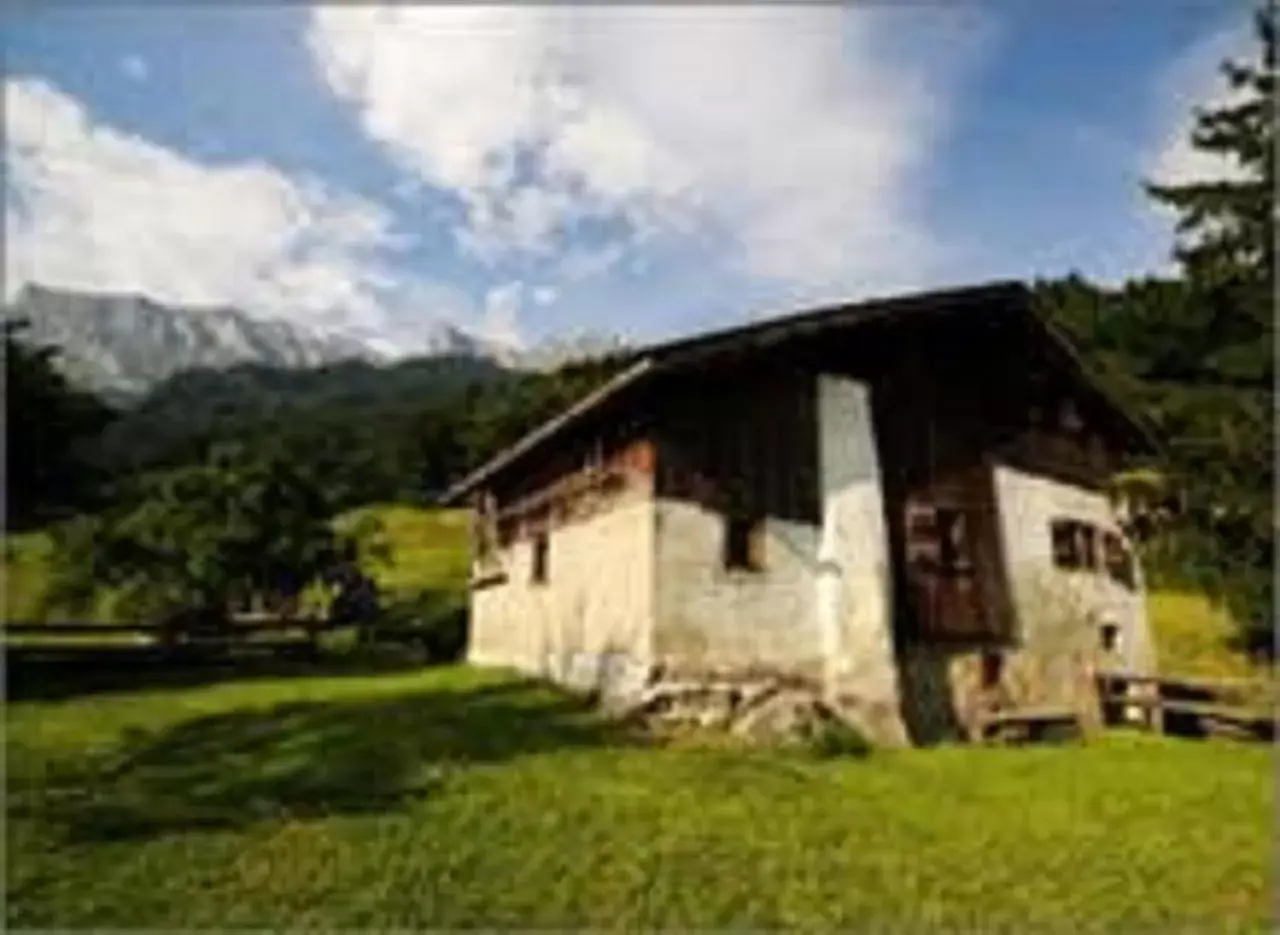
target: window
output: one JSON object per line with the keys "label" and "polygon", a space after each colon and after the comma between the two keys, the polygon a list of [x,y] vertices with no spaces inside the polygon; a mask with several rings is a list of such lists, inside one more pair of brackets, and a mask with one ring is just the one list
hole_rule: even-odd
{"label": "window", "polygon": [[927,505],[913,505],[908,508],[908,517],[907,521],[908,537],[913,541],[927,541],[933,538],[936,532],[937,520],[935,511]]}
{"label": "window", "polygon": [[1136,566],[1133,554],[1122,536],[1114,532],[1101,530],[1091,524],[1073,520],[1059,519],[1051,523],[1053,560],[1056,567],[1067,569],[1105,570],[1109,577],[1129,590],[1136,589]]}
{"label": "window", "polygon": [[1103,652],[1108,653],[1112,653],[1118,651],[1119,647],[1119,627],[1113,623],[1106,623],[1100,629],[1100,645]]}
{"label": "window", "polygon": [[759,517],[738,514],[726,517],[724,541],[723,561],[725,569],[758,571],[763,569],[763,520]]}
{"label": "window", "polygon": [[1082,523],[1077,526],[1077,534],[1079,541],[1079,551],[1083,567],[1090,570],[1097,570],[1097,530],[1091,525]]}
{"label": "window", "polygon": [[1066,569],[1082,569],[1095,570],[1098,566],[1098,530],[1090,524],[1074,520],[1056,520],[1051,523],[1051,533],[1054,564],[1058,567]]}
{"label": "window", "polygon": [[1115,533],[1106,533],[1103,540],[1104,546],[1104,557],[1107,573],[1115,581],[1119,583],[1129,590],[1134,590],[1136,586],[1136,576],[1133,555],[1125,545],[1123,539]]}
{"label": "window", "polygon": [[927,573],[949,576],[965,576],[974,572],[973,555],[969,518],[963,510],[953,507],[938,507],[931,504],[916,503],[909,506],[907,512],[907,560],[911,566]]}
{"label": "window", "polygon": [[981,687],[986,690],[994,689],[999,685],[1003,671],[1003,654],[996,652],[984,652],[981,656]]}
{"label": "window", "polygon": [[541,584],[546,582],[548,578],[549,550],[549,537],[547,531],[539,531],[532,538],[532,554],[531,581],[536,584]]}
{"label": "window", "polygon": [[1080,539],[1077,533],[1081,524],[1072,520],[1054,520],[1051,524],[1051,531],[1053,562],[1056,567],[1067,569],[1076,569],[1082,567],[1083,559],[1080,553]]}
{"label": "window", "polygon": [[944,574],[965,574],[971,572],[973,568],[970,558],[971,551],[968,539],[968,525],[966,517],[960,510],[949,508],[937,508],[936,513],[936,533],[938,537],[938,570]]}

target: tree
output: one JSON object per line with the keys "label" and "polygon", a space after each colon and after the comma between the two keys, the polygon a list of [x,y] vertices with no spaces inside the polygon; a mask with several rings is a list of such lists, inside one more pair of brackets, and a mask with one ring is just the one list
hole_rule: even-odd
{"label": "tree", "polygon": [[1150,195],[1179,213],[1175,255],[1183,267],[1187,282],[1209,313],[1202,335],[1206,342],[1205,375],[1270,391],[1274,372],[1272,352],[1273,315],[1272,296],[1275,279],[1276,168],[1275,159],[1277,17],[1274,6],[1267,5],[1254,15],[1259,52],[1256,62],[1224,62],[1221,69],[1233,94],[1230,101],[1215,108],[1198,110],[1191,138],[1194,147],[1221,157],[1230,171],[1217,178],[1145,186]]}
{"label": "tree", "polygon": [[114,418],[114,412],[93,394],[74,389],[56,367],[57,348],[32,346],[18,338],[29,322],[9,319],[3,323],[5,362],[6,515],[10,528],[24,528],[89,505],[105,477],[88,458],[83,444],[94,437]]}
{"label": "tree", "polygon": [[125,594],[128,606],[135,614],[168,616],[178,611],[200,618],[221,620],[231,604],[256,596],[288,606],[309,586],[319,583],[349,545],[330,526],[331,504],[305,462],[287,457],[284,451],[253,453],[242,447],[222,446],[206,462],[139,478],[123,503],[95,517],[78,519],[58,529],[59,594],[67,604],[83,603],[96,587],[112,587]]}
{"label": "tree", "polygon": [[1255,14],[1259,56],[1252,62],[1225,62],[1221,69],[1233,93],[1230,102],[1197,112],[1191,139],[1195,148],[1221,156],[1233,170],[1218,178],[1146,186],[1150,195],[1179,212],[1175,255],[1182,265],[1188,299],[1164,360],[1153,376],[1176,379],[1161,398],[1157,414],[1167,435],[1173,438],[1172,467],[1181,481],[1189,505],[1180,535],[1197,543],[1188,549],[1220,569],[1226,589],[1261,647],[1269,646],[1272,622],[1272,562],[1275,528],[1272,494],[1274,478],[1273,381],[1276,190],[1275,148],[1277,20],[1275,6],[1268,5]]}
{"label": "tree", "polygon": [[1197,112],[1191,137],[1196,148],[1222,156],[1227,171],[1219,177],[1145,186],[1150,195],[1179,213],[1174,252],[1181,265],[1180,278],[1131,280],[1122,289],[1102,290],[1076,277],[1039,285],[1038,295],[1046,309],[1071,332],[1116,393],[1153,423],[1169,451],[1152,465],[1177,512],[1145,551],[1151,583],[1210,588],[1226,600],[1250,644],[1262,649],[1271,648],[1272,595],[1274,439],[1272,294],[1275,280],[1275,105],[1276,13],[1268,7],[1256,17],[1260,51],[1252,63],[1225,62],[1222,70],[1233,93],[1229,102]]}

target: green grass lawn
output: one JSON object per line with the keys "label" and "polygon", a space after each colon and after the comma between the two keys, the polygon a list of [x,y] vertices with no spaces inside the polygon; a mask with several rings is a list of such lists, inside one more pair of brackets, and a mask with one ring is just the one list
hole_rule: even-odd
{"label": "green grass lawn", "polygon": [[879,752],[865,759],[817,759],[798,752],[646,748],[552,689],[490,673],[452,668],[367,676],[243,679],[218,685],[8,705],[7,923],[12,927],[307,928],[721,928],[1054,930],[1264,931],[1268,926],[1272,761],[1267,747],[1117,735],[1085,747]]}

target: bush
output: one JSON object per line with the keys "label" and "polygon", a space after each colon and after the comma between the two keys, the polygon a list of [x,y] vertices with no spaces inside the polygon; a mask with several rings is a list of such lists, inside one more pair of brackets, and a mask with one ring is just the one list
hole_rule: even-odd
{"label": "bush", "polygon": [[429,662],[442,663],[460,660],[464,656],[468,634],[468,614],[464,596],[456,592],[437,590],[423,590],[398,596],[384,605],[374,629],[374,636],[377,641],[414,643],[422,646]]}
{"label": "bush", "polygon": [[805,746],[809,753],[820,758],[852,757],[863,758],[871,753],[872,745],[860,732],[847,722],[831,717],[817,724],[808,738]]}
{"label": "bush", "polygon": [[455,606],[440,614],[427,624],[423,642],[427,652],[428,660],[432,662],[443,663],[459,661],[464,657],[468,638],[468,614],[465,606]]}

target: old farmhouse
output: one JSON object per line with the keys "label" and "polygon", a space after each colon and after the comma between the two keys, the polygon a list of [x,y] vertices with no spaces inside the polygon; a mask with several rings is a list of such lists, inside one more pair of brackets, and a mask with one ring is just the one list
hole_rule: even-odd
{"label": "old farmhouse", "polygon": [[1066,338],[1034,311],[1030,290],[1014,282],[838,306],[669,343],[638,352],[616,377],[456,484],[444,501],[472,505],[476,522],[469,658],[477,664],[511,666],[615,697],[635,696],[656,679],[732,678],[767,671],[808,680],[883,743],[923,742],[970,734],[977,718],[1002,707],[1081,704],[1093,691],[1089,668],[1104,662],[1142,673],[1154,666],[1139,565],[1105,494],[1105,481],[1126,455],[1153,449],[1153,437],[1088,375]]}

